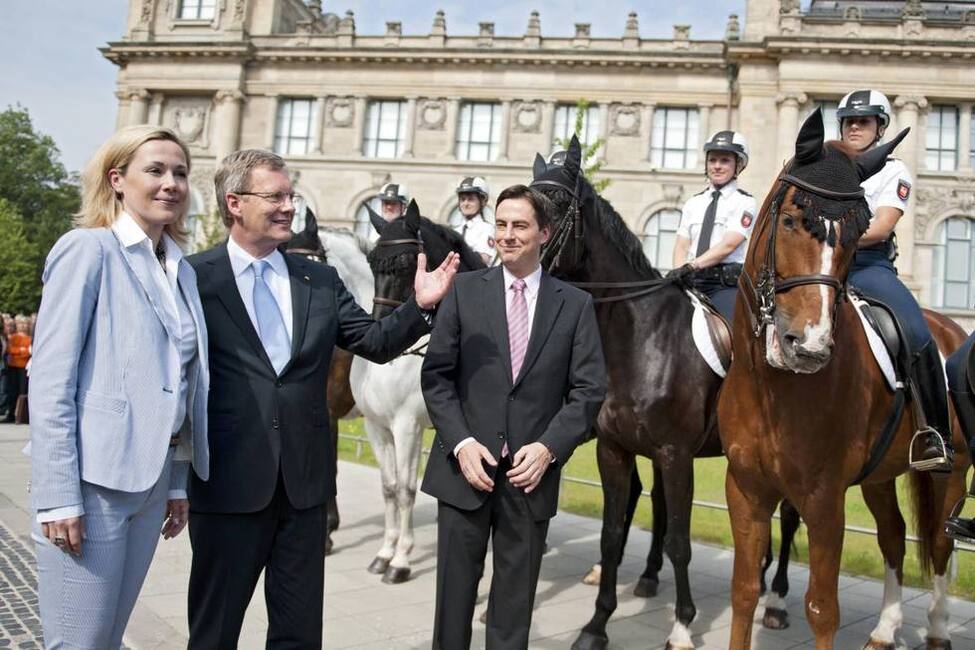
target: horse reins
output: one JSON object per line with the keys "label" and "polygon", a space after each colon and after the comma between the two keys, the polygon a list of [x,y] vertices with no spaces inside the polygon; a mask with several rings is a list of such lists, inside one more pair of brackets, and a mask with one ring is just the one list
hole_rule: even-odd
{"label": "horse reins", "polygon": [[[381,239],[375,243],[377,247],[386,247],[402,245],[414,244],[418,246],[419,252],[424,252],[424,243],[419,231],[416,238],[406,238],[386,240]],[[380,296],[373,298],[373,303],[381,305],[396,308],[404,304],[404,301]],[[403,354],[409,354],[409,352]]]}
{"label": "horse reins", "polygon": [[[823,285],[833,288],[836,292],[833,308],[835,313],[836,305],[846,296],[846,282],[832,275],[816,274],[799,275],[781,279],[777,278],[775,259],[777,230],[780,202],[777,198],[770,206],[771,217],[763,222],[763,229],[771,224],[771,230],[766,241],[764,258],[754,283],[748,273],[742,273],[739,280],[739,286],[749,305],[749,313],[755,338],[760,337],[767,326],[772,323],[776,307],[775,296],[798,286],[813,285]],[[820,187],[787,173],[782,173],[777,180],[825,198],[841,201],[861,199],[865,196],[862,188],[855,192],[839,192]],[[820,219],[830,219],[821,215]]]}

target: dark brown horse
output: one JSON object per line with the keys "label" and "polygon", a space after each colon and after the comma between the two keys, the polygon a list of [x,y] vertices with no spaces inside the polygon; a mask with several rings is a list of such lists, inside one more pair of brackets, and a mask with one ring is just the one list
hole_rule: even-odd
{"label": "dark brown horse", "polygon": [[[904,390],[889,391],[852,305],[846,299],[846,279],[860,237],[870,222],[860,183],[880,169],[906,130],[888,144],[859,155],[841,142],[825,142],[819,110],[804,123],[796,143],[796,156],[784,168],[764,203],[745,262],[734,325],[735,360],[723,386],[718,407],[721,439],[729,461],[726,488],[735,545],[731,649],[745,649],[751,646],[752,617],[759,597],[759,570],[769,537],[770,515],[783,496],[796,506],[807,526],[810,552],[810,579],[804,607],[819,650],[831,649],[840,618],[837,588],[844,532],[845,490],[860,480],[864,498],[877,523],[878,539],[887,569],[883,611],[866,647],[892,649],[902,618],[900,602],[906,527],[897,502],[894,478],[907,471],[913,426],[910,401],[899,420],[891,415]],[[952,505],[963,493],[968,457],[955,419],[957,457],[951,475],[911,474],[921,566],[934,572],[934,597],[929,613],[928,648],[950,648],[945,574],[952,546],[941,530]],[[962,330],[948,319],[928,313],[928,322],[944,357],[965,339]],[[864,478],[875,444],[886,428],[894,433],[888,450]]]}

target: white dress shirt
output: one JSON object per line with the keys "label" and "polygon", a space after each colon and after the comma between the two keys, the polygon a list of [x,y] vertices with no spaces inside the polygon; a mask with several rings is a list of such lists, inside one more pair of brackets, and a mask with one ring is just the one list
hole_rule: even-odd
{"label": "white dress shirt", "polygon": [[[540,284],[542,269],[539,265],[533,272],[523,278],[526,285],[524,292],[527,305],[528,329],[531,336]],[[510,312],[515,293],[511,286],[517,278],[506,268],[502,266],[505,291],[506,314]],[[457,444],[452,452],[456,455],[465,446],[476,439],[472,436],[466,438]]]}
{"label": "white dress shirt", "polygon": [[[285,325],[289,343],[293,340],[293,309],[289,274],[286,262],[281,252],[276,249],[262,259],[268,262],[273,273],[265,274],[265,281],[281,312]],[[227,249],[238,290],[248,315],[256,332],[260,332],[253,302],[254,273],[252,263],[258,259],[243,249],[231,236],[228,240]]]}
{"label": "white dress shirt", "polygon": [[494,236],[496,232],[495,224],[487,222],[481,211],[479,213],[454,227],[455,231],[463,236],[469,247],[476,252],[487,256],[493,259],[497,254]]}
{"label": "white dress shirt", "polygon": [[[111,227],[122,246],[130,251],[134,263],[140,264],[154,282],[168,316],[177,326],[180,360],[180,380],[176,414],[170,430],[174,434],[180,430],[186,417],[189,393],[188,369],[197,355],[197,339],[196,326],[184,296],[178,285],[178,267],[183,255],[178,245],[165,232],[161,239],[166,254],[165,271],[158,261],[151,240],[131,216],[123,212]],[[37,521],[43,523],[81,516],[85,513],[82,503],[62,507],[38,511]],[[169,490],[168,499],[186,499],[186,489]]]}
{"label": "white dress shirt", "polygon": [[[753,230],[757,211],[756,199],[738,188],[736,181],[732,181],[721,187],[713,228],[710,239],[711,246],[717,245],[728,232],[741,234],[745,239],[730,253],[720,263],[743,263],[747,247],[747,240]],[[711,202],[714,186],[709,183],[705,190],[693,196],[684,204],[677,234],[690,240],[687,261],[692,261],[695,257],[707,209]]]}
{"label": "white dress shirt", "polygon": [[893,207],[906,213],[909,199],[913,183],[913,179],[905,164],[900,159],[889,159],[882,170],[861,183],[872,219],[880,207]]}

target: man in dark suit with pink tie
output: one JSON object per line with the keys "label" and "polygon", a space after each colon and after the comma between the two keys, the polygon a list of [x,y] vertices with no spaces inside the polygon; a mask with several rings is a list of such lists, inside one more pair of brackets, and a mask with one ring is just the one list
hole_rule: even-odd
{"label": "man in dark suit with pink tie", "polygon": [[540,266],[540,253],[551,232],[550,202],[537,192],[519,184],[500,193],[496,209],[496,240],[502,266],[459,275],[442,303],[423,367],[422,386],[428,409],[437,432],[421,489],[438,499],[438,565],[433,648],[455,650],[470,647],[472,617],[489,537],[493,538],[494,570],[487,616],[487,649],[527,649],[534,598],[549,520],[556,514],[560,471],[577,446],[586,438],[606,392],[606,371],[591,296],[548,275]]}

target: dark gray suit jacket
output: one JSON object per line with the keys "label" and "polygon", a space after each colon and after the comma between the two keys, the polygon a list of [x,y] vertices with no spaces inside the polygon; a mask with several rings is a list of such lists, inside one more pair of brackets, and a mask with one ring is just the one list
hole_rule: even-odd
{"label": "dark gray suit jacket", "polygon": [[470,435],[488,448],[497,459],[506,440],[512,455],[525,444],[538,441],[546,445],[557,458],[535,490],[526,497],[535,520],[551,518],[557,511],[560,468],[587,436],[605,395],[607,380],[605,365],[591,297],[586,293],[552,277],[543,271],[527,351],[520,376],[512,383],[502,268],[494,268],[457,275],[453,288],[442,302],[423,366],[421,381],[426,404],[437,432],[422,485],[422,491],[466,511],[478,508],[489,495],[470,486],[461,472],[452,449]]}
{"label": "dark gray suit jacket", "polygon": [[209,482],[192,477],[189,494],[192,511],[211,513],[246,513],[265,509],[274,494],[280,471],[290,503],[298,510],[320,505],[336,492],[326,400],[326,382],[333,350],[336,345],[378,363],[386,362],[410,346],[429,329],[413,298],[381,321],[374,321],[356,302],[333,268],[292,255],[285,255],[290,274],[293,309],[292,358],[277,377],[240,297],[225,244],[188,258],[196,271],[209,338],[210,386],[208,412],[211,463]]}

